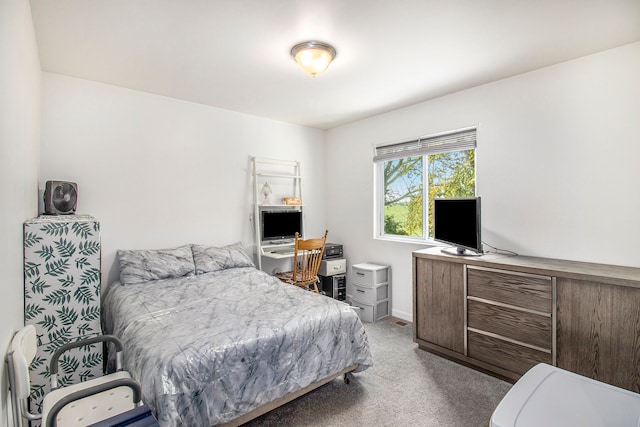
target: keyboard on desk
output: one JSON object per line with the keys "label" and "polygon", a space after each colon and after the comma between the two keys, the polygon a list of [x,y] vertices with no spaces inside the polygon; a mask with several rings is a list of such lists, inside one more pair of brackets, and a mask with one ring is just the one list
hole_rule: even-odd
{"label": "keyboard on desk", "polygon": [[293,255],[294,253],[294,248],[283,248],[279,249],[273,249],[269,250],[270,253],[282,255]]}

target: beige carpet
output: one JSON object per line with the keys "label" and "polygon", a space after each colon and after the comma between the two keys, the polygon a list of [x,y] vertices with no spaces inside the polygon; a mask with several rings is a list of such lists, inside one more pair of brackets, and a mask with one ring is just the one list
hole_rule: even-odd
{"label": "beige carpet", "polygon": [[401,325],[390,319],[365,324],[374,359],[374,366],[363,372],[353,375],[349,385],[338,379],[304,396],[250,422],[246,426],[436,426],[444,427],[487,426],[492,412],[509,388],[511,384],[418,349],[412,338],[412,324]]}

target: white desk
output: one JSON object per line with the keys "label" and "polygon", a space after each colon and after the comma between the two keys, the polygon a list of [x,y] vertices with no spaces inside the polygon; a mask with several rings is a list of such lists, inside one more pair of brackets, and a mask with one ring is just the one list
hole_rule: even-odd
{"label": "white desk", "polygon": [[282,259],[293,258],[294,254],[294,243],[289,244],[280,244],[261,246],[262,255],[268,258],[277,259]]}

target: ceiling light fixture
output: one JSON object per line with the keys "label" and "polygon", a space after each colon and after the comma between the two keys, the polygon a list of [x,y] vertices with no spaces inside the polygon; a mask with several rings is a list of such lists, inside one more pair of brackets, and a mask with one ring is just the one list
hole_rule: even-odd
{"label": "ceiling light fixture", "polygon": [[305,41],[294,46],[291,50],[291,54],[302,70],[306,73],[314,77],[318,74],[320,74],[325,71],[331,62],[336,56],[336,50],[329,44],[317,41]]}

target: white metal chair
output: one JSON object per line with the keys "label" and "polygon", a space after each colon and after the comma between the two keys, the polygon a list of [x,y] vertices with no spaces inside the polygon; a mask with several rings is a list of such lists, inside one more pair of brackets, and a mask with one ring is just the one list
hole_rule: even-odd
{"label": "white metal chair", "polygon": [[[141,404],[141,389],[138,383],[131,378],[129,373],[121,370],[122,344],[115,336],[105,335],[66,344],[57,349],[52,356],[50,369],[52,391],[46,394],[43,401],[41,415],[29,413],[27,402],[30,392],[29,367],[36,354],[37,346],[36,331],[34,325],[27,325],[16,333],[12,341],[7,360],[15,426],[22,426],[22,418],[29,420],[41,420],[44,427],[63,426],[84,426],[101,421],[132,409]],[[60,355],[67,350],[99,342],[112,342],[116,348],[116,372],[77,384],[59,388],[57,384],[58,362]]]}

